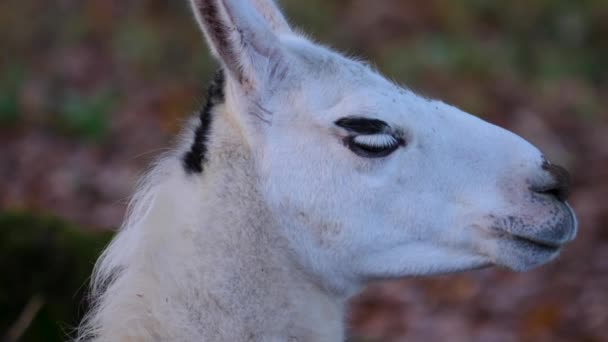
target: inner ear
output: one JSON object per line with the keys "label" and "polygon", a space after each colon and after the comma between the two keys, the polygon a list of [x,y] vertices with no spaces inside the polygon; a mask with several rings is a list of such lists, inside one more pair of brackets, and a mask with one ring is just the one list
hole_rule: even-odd
{"label": "inner ear", "polygon": [[[206,38],[214,56],[222,63],[230,78],[236,81],[246,93],[255,92],[260,93],[272,86],[286,74],[287,66],[285,54],[272,26],[279,28],[287,25],[274,5],[266,3],[267,0],[256,0],[252,2],[245,0],[191,0],[195,16]],[[266,10],[266,15],[262,15],[258,9]]]}

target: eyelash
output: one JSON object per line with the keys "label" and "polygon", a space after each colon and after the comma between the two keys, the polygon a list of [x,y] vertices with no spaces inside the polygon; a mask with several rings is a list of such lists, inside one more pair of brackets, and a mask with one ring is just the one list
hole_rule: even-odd
{"label": "eyelash", "polygon": [[369,147],[387,148],[398,144],[399,143],[397,139],[391,135],[387,134],[375,134],[373,135],[359,135],[353,137],[353,142],[362,145],[371,146]]}
{"label": "eyelash", "polygon": [[349,149],[359,156],[367,158],[378,158],[387,156],[393,152],[402,144],[401,140],[389,134],[375,134],[373,135],[360,135],[347,137],[345,142]]}

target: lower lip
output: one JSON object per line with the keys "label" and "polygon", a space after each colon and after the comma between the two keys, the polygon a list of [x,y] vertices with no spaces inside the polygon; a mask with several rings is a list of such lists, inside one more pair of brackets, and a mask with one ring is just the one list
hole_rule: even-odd
{"label": "lower lip", "polygon": [[540,242],[535,241],[525,238],[517,236],[512,236],[513,240],[519,244],[523,244],[530,247],[531,248],[545,252],[553,253],[559,251],[560,247],[560,246],[553,245],[547,244]]}

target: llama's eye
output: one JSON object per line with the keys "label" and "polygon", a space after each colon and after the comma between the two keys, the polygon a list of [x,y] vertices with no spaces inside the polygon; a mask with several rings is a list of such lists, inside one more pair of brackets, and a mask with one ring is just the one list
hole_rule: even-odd
{"label": "llama's eye", "polygon": [[357,155],[368,158],[377,158],[387,156],[396,150],[401,144],[400,140],[389,134],[373,134],[369,135],[359,135],[346,138],[347,146]]}

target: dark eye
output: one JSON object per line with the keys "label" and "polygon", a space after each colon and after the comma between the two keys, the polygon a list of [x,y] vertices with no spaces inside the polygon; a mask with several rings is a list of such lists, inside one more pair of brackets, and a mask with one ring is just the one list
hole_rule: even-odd
{"label": "dark eye", "polygon": [[353,134],[344,138],[344,142],[347,147],[356,154],[362,157],[371,158],[378,158],[386,156],[398,149],[400,145],[404,145],[403,139],[395,135],[393,129],[385,122],[377,119],[361,117],[344,117],[335,122],[336,125],[348,131]]}
{"label": "dark eye", "polygon": [[390,134],[370,134],[368,135],[356,135],[345,138],[345,142],[349,149],[359,156],[369,158],[378,158],[386,156],[395,151],[402,143],[402,141]]}

